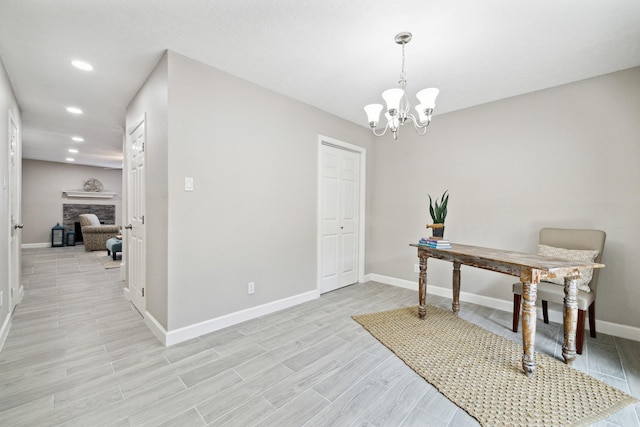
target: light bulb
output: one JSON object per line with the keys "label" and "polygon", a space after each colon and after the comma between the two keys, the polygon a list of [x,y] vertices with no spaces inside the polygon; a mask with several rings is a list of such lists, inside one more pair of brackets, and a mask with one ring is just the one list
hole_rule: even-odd
{"label": "light bulb", "polygon": [[435,100],[439,93],[439,89],[435,88],[427,88],[429,89],[424,89],[417,93],[416,96],[422,105],[424,109],[435,109]]}
{"label": "light bulb", "polygon": [[415,109],[418,114],[419,123],[424,124],[429,121],[429,117],[424,113],[424,108],[422,104],[420,104],[416,106]]}
{"label": "light bulb", "polygon": [[380,104],[369,104],[364,107],[364,109],[367,115],[368,121],[372,127],[376,127],[379,120],[379,118],[380,114],[383,108],[384,107]]}
{"label": "light bulb", "polygon": [[404,90],[397,88],[393,88],[395,89],[390,89],[383,92],[382,96],[385,101],[387,105],[387,111],[395,110],[399,110],[400,102],[404,94]]}

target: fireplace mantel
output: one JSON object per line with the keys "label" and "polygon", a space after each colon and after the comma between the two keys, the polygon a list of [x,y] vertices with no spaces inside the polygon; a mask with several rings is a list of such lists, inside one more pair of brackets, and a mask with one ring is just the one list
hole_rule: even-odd
{"label": "fireplace mantel", "polygon": [[113,198],[118,194],[113,192],[103,192],[105,191],[97,192],[88,192],[77,190],[62,190],[63,197],[65,194],[69,198],[99,198],[108,199]]}

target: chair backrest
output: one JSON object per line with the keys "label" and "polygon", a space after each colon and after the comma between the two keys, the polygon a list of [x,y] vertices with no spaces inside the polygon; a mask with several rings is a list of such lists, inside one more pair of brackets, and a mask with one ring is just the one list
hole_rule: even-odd
{"label": "chair backrest", "polygon": [[98,218],[95,214],[81,214],[80,216],[79,214],[80,224],[82,226],[97,226],[101,225],[101,224]]}
{"label": "chair backrest", "polygon": [[[600,230],[584,229],[542,228],[539,234],[539,243],[544,245],[568,249],[579,250],[598,250],[599,252],[594,262],[601,263],[606,236],[605,232]],[[595,298],[597,290],[597,285],[599,273],[601,269],[598,268],[593,271],[592,281],[588,284]]]}

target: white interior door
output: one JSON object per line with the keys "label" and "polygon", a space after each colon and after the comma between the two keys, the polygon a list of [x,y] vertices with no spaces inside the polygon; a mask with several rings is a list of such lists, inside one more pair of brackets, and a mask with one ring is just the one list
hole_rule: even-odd
{"label": "white interior door", "polygon": [[320,292],[324,293],[358,282],[359,241],[360,183],[360,157],[359,153],[329,145],[322,144],[320,152],[320,234],[320,257],[319,268]]}
{"label": "white interior door", "polygon": [[9,306],[12,309],[18,304],[21,293],[21,273],[20,265],[21,231],[22,227],[21,218],[20,196],[21,188],[21,157],[19,139],[19,131],[18,126],[10,110],[9,113],[9,172],[9,181],[8,186],[9,192],[10,228],[9,259],[9,271],[10,285]]}
{"label": "white interior door", "polygon": [[144,315],[146,308],[146,298],[145,294],[146,278],[145,214],[145,120],[144,117],[128,134],[128,200],[128,222],[126,235],[127,239],[126,246],[127,256],[129,297],[140,313]]}

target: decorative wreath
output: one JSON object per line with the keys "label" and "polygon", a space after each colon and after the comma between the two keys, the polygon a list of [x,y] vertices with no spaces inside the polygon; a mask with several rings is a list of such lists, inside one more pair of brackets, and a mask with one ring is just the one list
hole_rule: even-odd
{"label": "decorative wreath", "polygon": [[98,180],[94,178],[91,178],[84,182],[84,184],[83,188],[85,192],[99,192],[103,190],[103,184]]}

